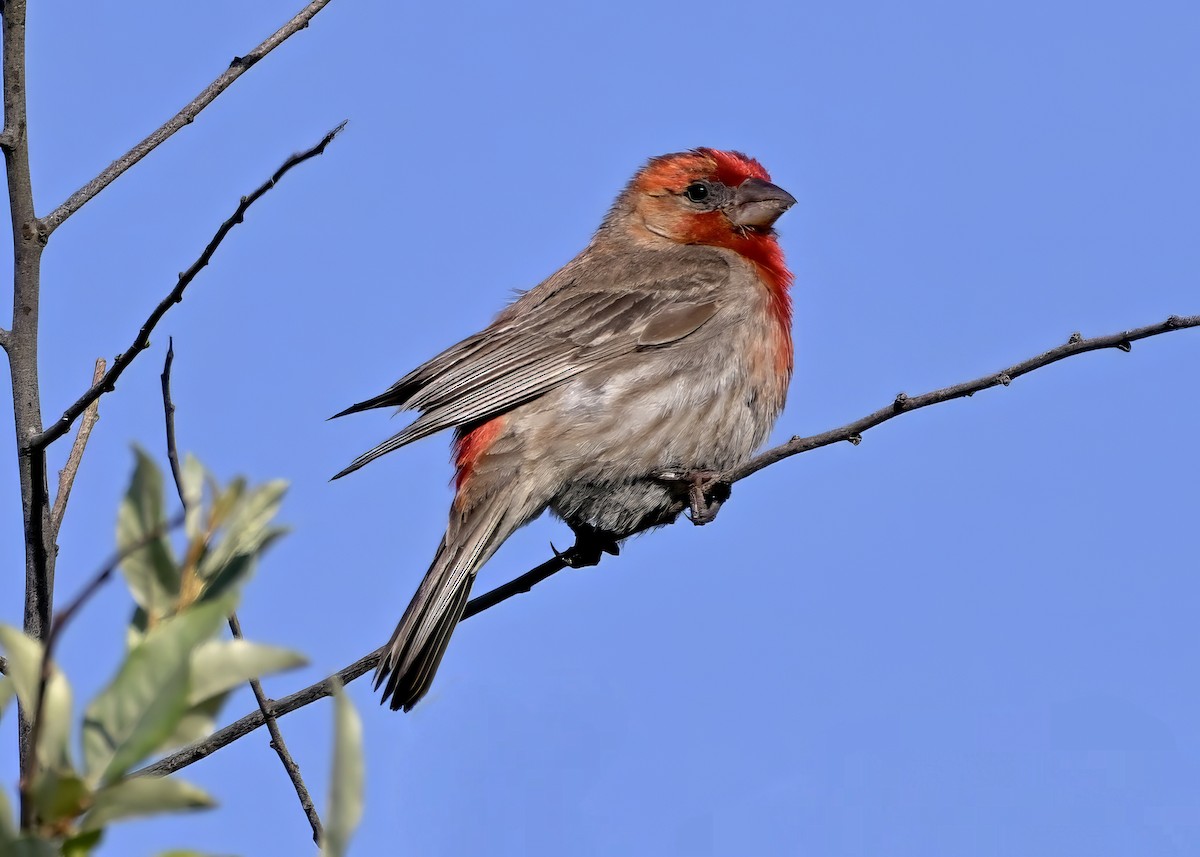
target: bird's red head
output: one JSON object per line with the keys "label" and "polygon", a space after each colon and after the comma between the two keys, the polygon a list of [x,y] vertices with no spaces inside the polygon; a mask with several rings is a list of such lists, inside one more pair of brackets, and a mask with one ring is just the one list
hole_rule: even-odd
{"label": "bird's red head", "polygon": [[771,183],[769,174],[757,160],[736,151],[701,148],[653,158],[633,179],[624,195],[623,218],[630,228],[678,243],[708,245],[734,250],[756,265],[763,280],[772,291],[781,320],[790,323],[790,299],[787,291],[792,281],[772,225],[796,200],[789,193]]}

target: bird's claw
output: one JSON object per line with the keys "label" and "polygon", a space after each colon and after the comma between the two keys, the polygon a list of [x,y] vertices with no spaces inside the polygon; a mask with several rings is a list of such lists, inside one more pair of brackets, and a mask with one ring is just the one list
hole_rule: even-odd
{"label": "bird's claw", "polygon": [[677,471],[663,471],[655,475],[659,480],[672,484],[687,498],[687,517],[694,525],[701,526],[711,522],[715,519],[721,506],[731,495],[731,484],[725,480],[721,472],[700,470],[684,473]]}
{"label": "bird's claw", "polygon": [[616,557],[620,552],[619,542],[611,535],[600,531],[589,525],[584,524],[572,527],[576,538],[575,544],[565,551],[559,551],[551,542],[550,547],[556,558],[570,568],[579,568],[597,565],[605,552]]}

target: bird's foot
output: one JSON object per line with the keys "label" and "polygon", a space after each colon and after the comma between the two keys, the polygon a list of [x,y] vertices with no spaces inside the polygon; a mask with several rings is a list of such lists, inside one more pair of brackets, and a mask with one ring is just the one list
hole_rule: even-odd
{"label": "bird's foot", "polygon": [[721,472],[698,470],[689,472],[671,471],[663,471],[656,475],[658,479],[673,486],[682,494],[686,496],[689,512],[688,518],[694,525],[701,526],[711,522],[715,519],[721,506],[731,495],[731,483],[725,480]]}
{"label": "bird's foot", "polygon": [[575,544],[565,551],[559,552],[551,542],[550,546],[555,556],[569,567],[579,568],[598,565],[604,553],[616,556],[620,554],[620,547],[615,537],[608,533],[603,532],[587,524],[572,525],[575,536]]}

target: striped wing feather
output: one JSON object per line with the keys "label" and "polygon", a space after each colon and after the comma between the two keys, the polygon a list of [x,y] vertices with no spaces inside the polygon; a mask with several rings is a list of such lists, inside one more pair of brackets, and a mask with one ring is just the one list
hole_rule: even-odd
{"label": "striped wing feather", "polygon": [[421,415],[402,431],[362,455],[334,477],[336,479],[397,448],[447,428],[482,422],[539,396],[583,372],[640,349],[667,347],[695,331],[715,315],[719,308],[716,277],[694,277],[687,280],[662,280],[619,291],[570,289],[539,296],[540,287],[526,294],[486,329],[458,343],[407,374],[380,395],[354,405],[335,416],[384,407],[421,411]]}

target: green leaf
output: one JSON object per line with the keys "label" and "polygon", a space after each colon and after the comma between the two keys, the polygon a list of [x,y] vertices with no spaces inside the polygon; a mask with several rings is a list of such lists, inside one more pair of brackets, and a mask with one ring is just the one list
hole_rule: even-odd
{"label": "green leaf", "polygon": [[[202,580],[209,582],[218,577],[229,578],[228,568],[240,557],[250,558],[251,562],[242,562],[239,567],[238,580],[253,570],[253,561],[273,541],[287,531],[282,528],[268,526],[277,513],[287,486],[287,482],[276,480],[255,488],[241,496],[228,512],[223,538],[201,559],[198,572]],[[218,500],[213,516],[228,505],[227,500]],[[229,588],[235,581],[225,580],[222,590]]]}
{"label": "green leaf", "polygon": [[42,766],[69,772],[72,768],[70,756],[70,742],[72,722],[72,693],[69,683],[61,671],[52,667],[46,687],[43,704],[42,723],[38,739],[38,759]]}
{"label": "green leaf", "polygon": [[17,837],[17,829],[15,821],[6,791],[0,787],[0,845],[12,842]]}
{"label": "green leaf", "polygon": [[5,857],[60,857],[60,851],[54,842],[30,836],[24,836],[6,845],[6,850],[0,853]]}
{"label": "green leaf", "polygon": [[149,623],[149,618],[143,607],[137,606],[134,611],[126,630],[126,652],[132,651],[144,639]]}
{"label": "green leaf", "polygon": [[[0,686],[0,710],[8,697],[15,693],[31,717],[35,717],[43,653],[43,645],[12,626],[0,625],[0,644],[7,653],[9,675]],[[38,759],[42,767],[70,768],[69,745],[71,722],[71,691],[65,676],[56,668],[52,666],[44,697],[45,710],[38,739]]]}
{"label": "green leaf", "polygon": [[185,457],[181,469],[181,481],[183,497],[187,511],[185,519],[185,532],[189,540],[193,540],[202,536],[202,513],[203,487],[205,479],[205,471],[201,463],[189,452]]}
{"label": "green leaf", "polygon": [[64,841],[62,847],[62,857],[87,857],[99,844],[103,836],[103,830],[96,830],[78,834]]}
{"label": "green leaf", "polygon": [[288,487],[287,480],[273,480],[250,490],[242,502],[235,509],[226,525],[226,541],[236,546],[238,552],[256,552],[262,543],[264,535],[268,530],[267,526],[277,513]]}
{"label": "green leaf", "polygon": [[13,681],[6,677],[0,676],[0,722],[2,722],[4,713],[7,706],[16,695]]}
{"label": "green leaf", "polygon": [[91,810],[83,820],[82,827],[84,831],[99,829],[115,821],[133,817],[211,808],[216,803],[206,792],[187,782],[173,778],[136,777],[116,783],[97,792]]}
{"label": "green leaf", "polygon": [[42,645],[18,629],[8,625],[0,624],[0,645],[6,653],[8,664],[8,676],[4,684],[11,684],[11,688],[27,711],[32,712],[35,706],[41,670],[42,652]]}
{"label": "green leaf", "polygon": [[235,608],[235,598],[230,598],[194,607],[163,622],[147,633],[145,639],[129,654],[113,681],[87,708],[83,728],[83,741],[87,772],[92,781],[108,786],[152,751],[173,733],[187,708],[191,654],[196,647],[215,633],[223,618]]}
{"label": "green leaf", "polygon": [[151,752],[155,754],[164,753],[206,738],[216,730],[216,718],[230,694],[219,694],[187,709],[171,734]]}
{"label": "green leaf", "polygon": [[88,807],[91,797],[91,791],[83,780],[74,772],[60,773],[48,770],[37,778],[33,792],[33,798],[40,820],[51,827],[62,821],[76,818]]}
{"label": "green leaf", "polygon": [[215,530],[224,525],[229,516],[242,498],[245,492],[247,483],[244,477],[236,477],[223,491],[212,477],[208,476],[206,480],[213,498],[213,505],[211,515],[211,528]]}
{"label": "green leaf", "polygon": [[213,599],[223,597],[231,591],[236,589],[242,580],[249,577],[254,568],[255,562],[255,557],[246,555],[236,555],[210,573],[213,575],[206,579],[202,593],[198,601],[204,603]]}
{"label": "green leaf", "polygon": [[323,857],[344,857],[349,841],[362,816],[364,775],[362,745],[362,726],[358,715],[340,682],[334,681],[335,735],[331,787],[322,852]]}
{"label": "green leaf", "polygon": [[196,649],[192,662],[192,685],[188,699],[189,705],[195,705],[209,698],[228,691],[253,678],[307,664],[307,660],[301,655],[286,649],[236,639],[227,641],[210,640]]}
{"label": "green leaf", "polygon": [[[174,732],[155,749],[154,753],[165,752],[206,738],[215,731],[217,717],[230,695],[229,691],[253,677],[258,677],[308,663],[303,656],[285,649],[238,641],[210,641],[201,645],[194,653],[191,671],[192,690],[189,694],[189,705]],[[240,651],[244,645],[251,647],[249,667],[238,662],[239,652],[221,652],[226,646]],[[220,688],[219,692],[212,692],[214,687]]]}
{"label": "green leaf", "polygon": [[154,462],[143,450],[135,447],[136,463],[133,476],[118,513],[117,536],[118,551],[125,552],[157,531],[162,534],[124,558],[121,564],[122,572],[136,602],[153,618],[164,616],[173,608],[180,590],[180,571],[166,534],[162,473]]}

